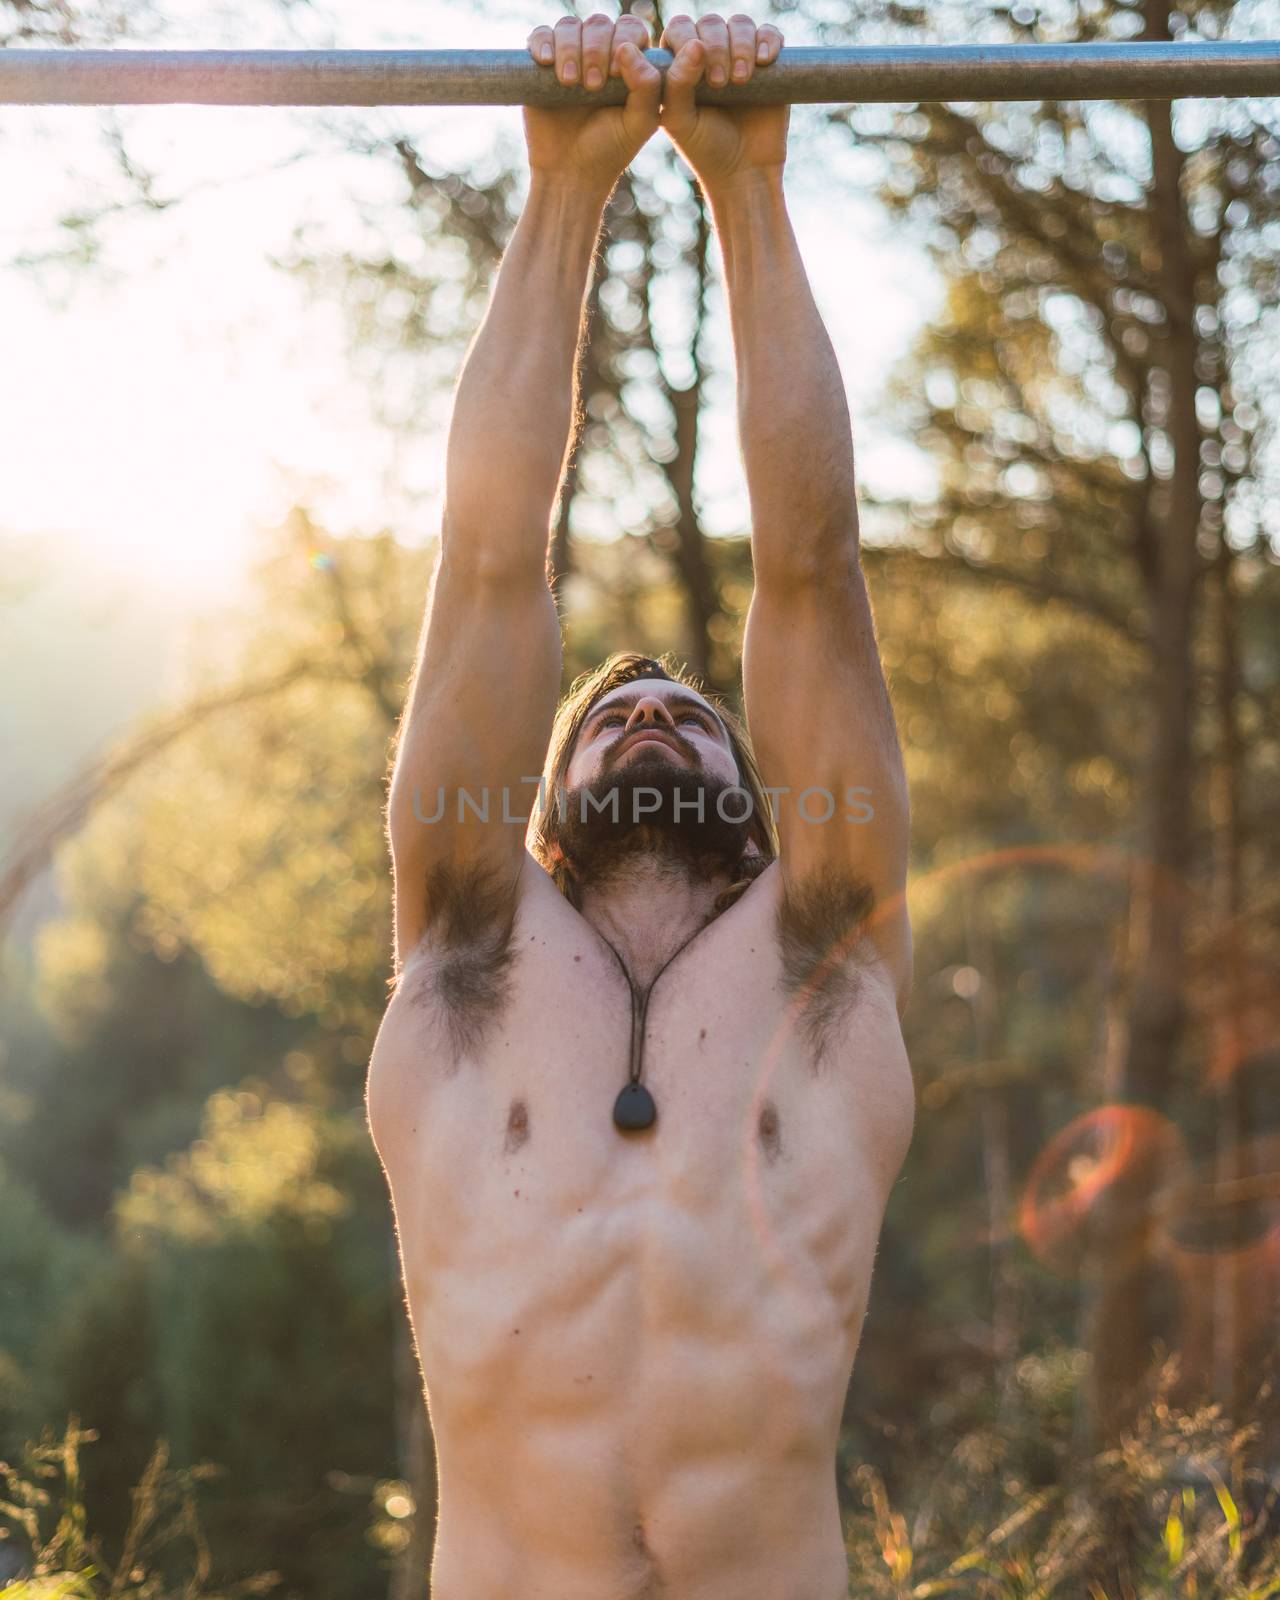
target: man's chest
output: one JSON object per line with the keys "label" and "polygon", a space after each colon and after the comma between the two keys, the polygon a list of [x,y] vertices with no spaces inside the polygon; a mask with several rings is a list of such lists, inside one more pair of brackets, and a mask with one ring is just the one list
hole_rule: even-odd
{"label": "man's chest", "polygon": [[[689,1248],[688,1261],[654,1262],[655,1276],[696,1282],[701,1242],[753,1231],[800,1251],[827,1240],[830,1269],[840,1278],[840,1249],[859,1251],[849,1230],[874,1233],[910,1136],[914,1099],[896,1014],[875,985],[849,1013],[820,1063],[813,1059],[800,1000],[784,991],[769,928],[745,918],[705,930],[639,1004],[611,954],[587,927],[556,919],[520,927],[502,1012],[463,1059],[450,1056],[450,1033],[424,986],[404,985],[381,1035],[370,1077],[370,1121],[391,1182],[402,1232],[412,1227],[421,1269],[475,1242],[482,1257],[496,1249],[510,1272],[522,1256],[559,1236],[627,1236],[634,1252]],[[613,1121],[617,1094],[636,1073],[656,1103],[656,1122],[643,1132],[622,1132]]]}
{"label": "man's chest", "polygon": [[830,995],[785,983],[772,908],[765,894],[747,899],[701,931],[643,988],[631,982],[617,953],[554,892],[523,905],[498,975],[470,970],[465,952],[425,958],[406,974],[378,1037],[374,1071],[395,1082],[394,1099],[453,1092],[460,1101],[504,1102],[508,1110],[502,1145],[509,1150],[532,1143],[529,1096],[600,1112],[609,1137],[642,1144],[657,1128],[629,1134],[612,1125],[614,1102],[628,1083],[640,1082],[657,1103],[661,1122],[669,1111],[704,1141],[728,1135],[750,1120],[771,1154],[781,1151],[781,1096],[790,1101],[792,1122],[812,1100],[826,1123],[846,1113],[857,1123],[859,1097],[889,1059],[891,1074],[905,1069],[896,1014],[877,983],[852,971],[841,978],[842,991],[853,996],[818,1052],[813,1049],[812,1012],[830,1007]]}

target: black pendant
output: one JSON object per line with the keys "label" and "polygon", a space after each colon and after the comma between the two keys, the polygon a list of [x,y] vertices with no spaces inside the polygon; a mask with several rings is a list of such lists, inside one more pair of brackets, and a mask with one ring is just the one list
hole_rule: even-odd
{"label": "black pendant", "polygon": [[651,1127],[656,1119],[656,1104],[648,1089],[639,1083],[629,1083],[620,1093],[615,1103],[613,1115],[616,1126],[623,1131],[639,1131]]}

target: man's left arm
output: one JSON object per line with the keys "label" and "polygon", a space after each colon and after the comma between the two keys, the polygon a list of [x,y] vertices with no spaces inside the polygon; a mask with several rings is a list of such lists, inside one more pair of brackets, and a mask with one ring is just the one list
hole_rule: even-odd
{"label": "man's left arm", "polygon": [[778,804],[781,867],[787,888],[813,883],[833,872],[851,874],[866,883],[875,899],[866,930],[888,968],[901,1005],[905,1005],[911,970],[911,945],[905,903],[909,803],[904,768],[861,563],[850,421],[835,354],[813,299],[787,212],[779,172],[730,187],[712,199],[724,260],[737,357],[740,435],[751,504],[755,585],[744,639],[743,676],[748,724],[766,784],[787,789]]}
{"label": "man's left arm", "polygon": [[777,807],[784,888],[797,900],[823,884],[860,881],[874,900],[864,926],[892,980],[901,1009],[911,977],[911,942],[905,902],[909,810],[904,769],[861,565],[850,419],[836,356],[813,298],[786,208],[783,187],[788,109],[785,105],[722,109],[697,106],[694,91],[705,73],[710,82],[743,81],[775,60],[783,42],[777,30],[736,13],[731,19],[675,17],[668,23],[662,42],[675,52],[662,112],[662,124],[695,171],[711,206],[723,255],[737,364],[739,428],[751,505],[755,584],[744,641],[743,674],[748,725],[765,783],[780,794]]}

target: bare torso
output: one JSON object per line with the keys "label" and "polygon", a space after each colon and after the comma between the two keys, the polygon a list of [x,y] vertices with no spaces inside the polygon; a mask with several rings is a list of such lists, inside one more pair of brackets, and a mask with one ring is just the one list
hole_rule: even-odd
{"label": "bare torso", "polygon": [[776,865],[682,951],[655,984],[646,1020],[643,1077],[659,1108],[654,1128],[624,1135],[612,1122],[613,1101],[628,1077],[630,989],[613,954],[531,858],[525,862],[508,996],[489,1028],[460,1052],[440,1013],[429,949],[411,958],[381,1028],[369,1074],[369,1120],[392,1190],[409,1305],[429,1397],[441,1485],[432,1600],[841,1600],[848,1577],[836,1492],[835,1453],[846,1388],[860,1337],[884,1207],[911,1138],[915,1101],[891,983],[870,965],[819,1064],[796,1021],[796,1000],[783,991],[774,918],[781,887]]}

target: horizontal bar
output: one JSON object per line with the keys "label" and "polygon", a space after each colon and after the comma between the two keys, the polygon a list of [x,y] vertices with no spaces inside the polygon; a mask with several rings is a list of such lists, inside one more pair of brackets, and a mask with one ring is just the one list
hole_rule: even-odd
{"label": "horizontal bar", "polygon": [[[622,103],[626,89],[614,78],[597,92],[559,85],[552,68],[535,64],[527,51],[260,51],[50,50],[10,47],[0,50],[0,104],[183,104],[287,106],[346,105],[515,105],[560,106]],[[1280,40],[1249,43],[1221,42],[1046,44],[836,48],[785,46],[776,63],[758,70],[746,86],[698,89],[700,104],[991,101],[1058,99],[1152,99],[1280,95]],[[652,48],[646,56],[665,71],[672,54]]]}

